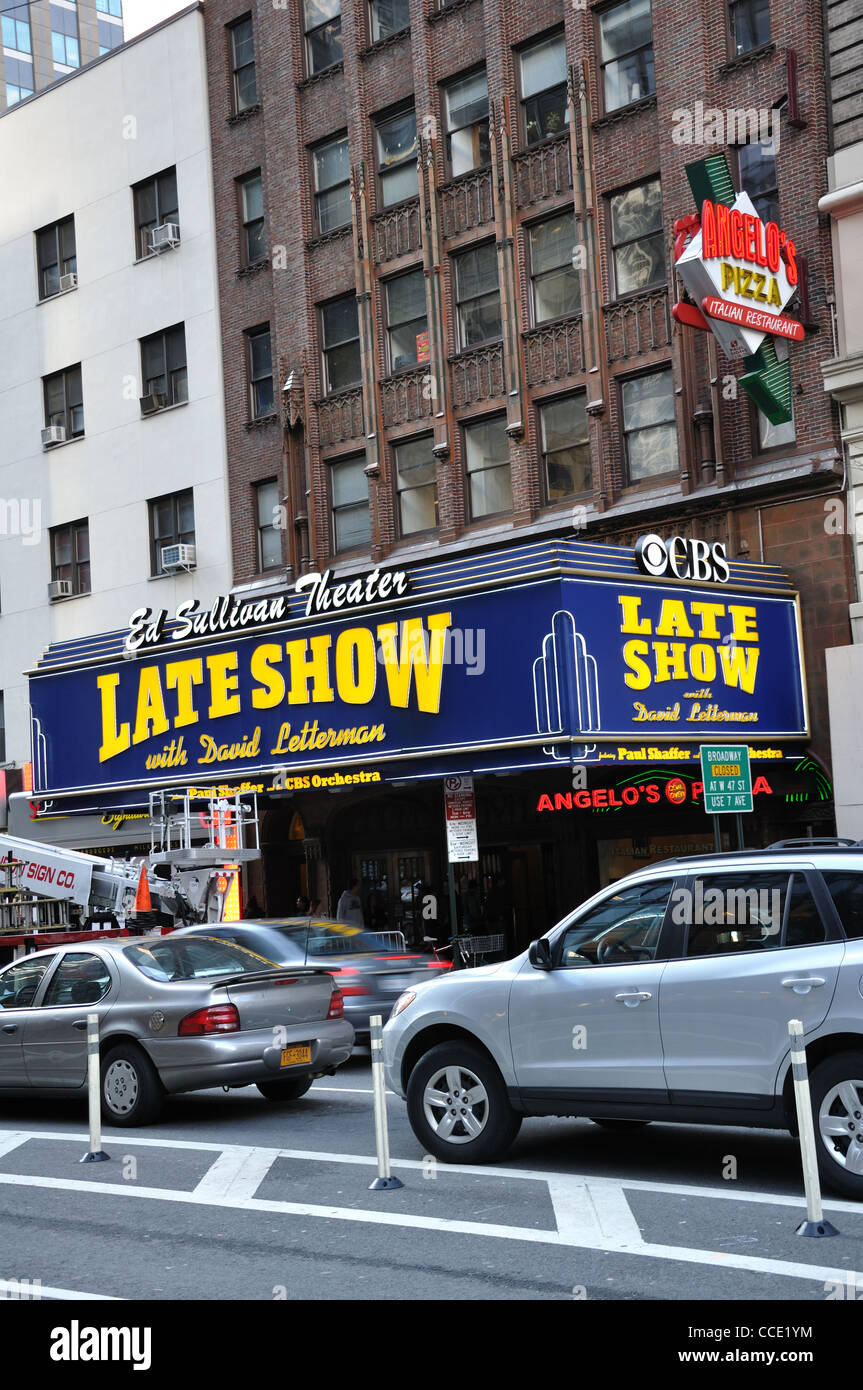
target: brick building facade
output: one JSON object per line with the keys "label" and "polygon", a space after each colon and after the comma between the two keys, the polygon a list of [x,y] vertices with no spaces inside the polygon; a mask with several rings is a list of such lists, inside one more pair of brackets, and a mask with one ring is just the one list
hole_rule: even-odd
{"label": "brick building facade", "polygon": [[[814,0],[745,0],[685,8],[663,0],[592,4],[545,0],[341,0],[249,4],[239,0],[208,0],[206,8],[235,579],[238,588],[280,585],[312,569],[351,573],[384,560],[403,565],[537,535],[582,533],[587,539],[627,546],[648,529],[724,542],[730,556],[782,565],[801,592],[814,755],[830,769],[823,650],[847,641],[853,576],[847,536],[824,529],[830,499],[844,487],[836,408],[823,388],[820,365],[830,348],[831,228],[816,206],[826,186],[827,119],[821,6]],[[684,166],[718,150],[795,239],[804,266],[793,311],[809,331],[790,351],[795,426],[769,429],[737,385],[741,368],[722,357],[711,336],[674,324],[673,221],[695,210]],[[285,509],[276,545],[265,526],[274,504]]]}

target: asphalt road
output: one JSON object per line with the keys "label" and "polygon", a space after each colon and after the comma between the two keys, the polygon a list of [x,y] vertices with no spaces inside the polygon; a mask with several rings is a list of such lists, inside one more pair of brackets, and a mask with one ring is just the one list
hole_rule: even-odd
{"label": "asphalt road", "polygon": [[414,1139],[400,1098],[388,1096],[391,1156],[402,1190],[374,1193],[374,1129],[368,1053],[360,1053],[334,1078],[322,1079],[299,1103],[277,1107],[254,1090],[205,1092],[169,1101],[162,1122],[143,1130],[104,1130],[109,1163],[79,1164],[87,1145],[87,1115],[83,1105],[29,1100],[0,1102],[0,1281],[40,1281],[46,1297],[83,1296],[129,1299],[644,1300],[658,1299],[823,1301],[863,1282],[863,1205],[827,1198],[824,1211],[841,1233],[831,1240],[800,1239],[794,1232],[804,1212],[798,1148],[789,1137],[770,1132],[655,1125],[628,1133],[603,1131],[586,1120],[527,1120],[509,1157],[495,1168],[466,1169],[433,1163]]}

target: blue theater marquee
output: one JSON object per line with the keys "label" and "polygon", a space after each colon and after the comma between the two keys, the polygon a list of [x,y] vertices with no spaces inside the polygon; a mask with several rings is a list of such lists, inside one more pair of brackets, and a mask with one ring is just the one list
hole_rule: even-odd
{"label": "blue theater marquee", "polygon": [[280,775],[288,788],[312,772],[377,770],[383,780],[616,758],[618,744],[666,746],[723,739],[784,741],[808,736],[798,603],[786,577],[773,567],[726,561],[716,546],[715,563],[655,537],[639,550],[566,540],[545,541],[433,564],[407,572],[389,569],[338,582],[330,575],[306,576],[288,593],[256,599],[224,598],[205,610],[187,602],[171,616],[139,609],[127,630],[51,646],[30,675],[35,796],[141,800],[153,788]]}

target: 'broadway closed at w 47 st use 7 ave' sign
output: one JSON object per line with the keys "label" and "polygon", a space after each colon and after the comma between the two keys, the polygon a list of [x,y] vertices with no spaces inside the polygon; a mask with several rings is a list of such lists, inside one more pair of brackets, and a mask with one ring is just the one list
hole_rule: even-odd
{"label": "'broadway closed at w 47 st use 7 ave' sign", "polygon": [[732,812],[751,812],[753,808],[753,792],[748,745],[701,745],[700,752],[703,786],[704,810],[709,814],[718,814]]}

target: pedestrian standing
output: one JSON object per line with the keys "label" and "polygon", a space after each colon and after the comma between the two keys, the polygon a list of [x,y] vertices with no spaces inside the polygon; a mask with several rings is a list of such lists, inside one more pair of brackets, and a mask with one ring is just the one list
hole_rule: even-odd
{"label": "pedestrian standing", "polygon": [[338,902],[336,914],[337,919],[341,922],[361,927],[365,925],[361,901],[359,896],[360,880],[356,878],[350,882],[348,887],[341,895]]}

